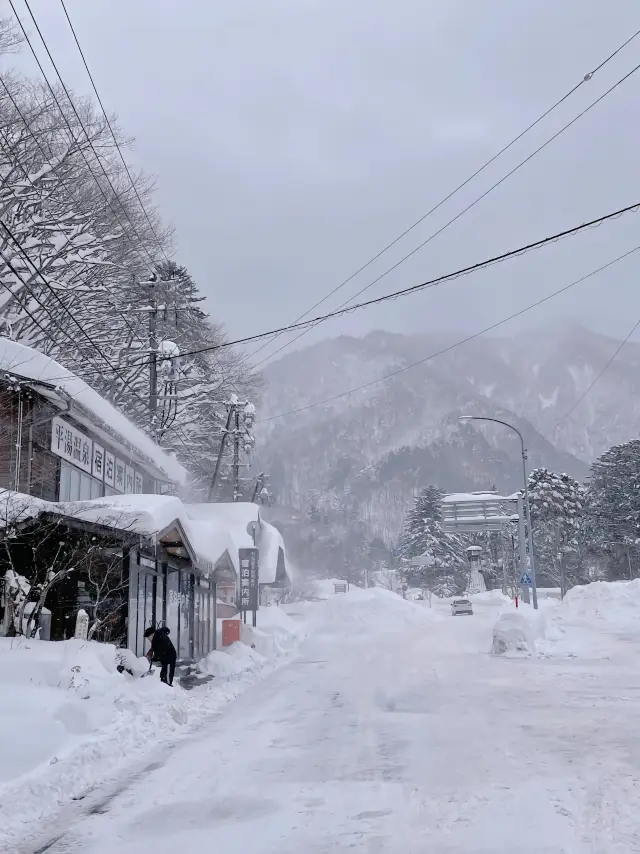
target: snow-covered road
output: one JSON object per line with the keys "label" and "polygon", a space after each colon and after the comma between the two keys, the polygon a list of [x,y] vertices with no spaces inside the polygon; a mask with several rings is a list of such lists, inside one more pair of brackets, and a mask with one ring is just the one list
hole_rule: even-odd
{"label": "snow-covered road", "polygon": [[303,645],[301,657],[248,690],[191,738],[177,746],[120,793],[107,792],[50,834],[54,841],[19,849],[25,852],[112,854],[181,854],[220,851],[229,854],[295,854],[353,849],[367,852],[525,854],[627,854],[640,849],[640,741],[636,735],[640,700],[640,677],[636,646],[623,638],[611,640],[619,654],[614,661],[492,657],[488,654],[495,607],[478,607],[473,618],[456,618],[400,603],[392,607],[364,595],[358,603],[327,603],[324,624]]}

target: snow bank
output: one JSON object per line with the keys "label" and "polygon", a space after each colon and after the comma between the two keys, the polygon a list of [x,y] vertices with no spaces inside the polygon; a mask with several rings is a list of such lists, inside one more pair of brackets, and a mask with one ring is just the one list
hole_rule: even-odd
{"label": "snow bank", "polygon": [[598,658],[613,658],[624,656],[629,649],[629,641],[640,644],[640,619],[638,615],[640,599],[640,579],[628,582],[596,582],[572,588],[561,602],[552,596],[539,599],[539,611],[523,603],[517,609],[512,605],[506,606],[499,615],[493,629],[492,652],[499,654],[512,651],[523,651],[544,657],[567,658],[581,657]]}
{"label": "snow bank", "polygon": [[556,607],[550,614],[549,626],[544,643],[539,646],[539,653],[547,657],[618,658],[628,653],[630,641],[634,646],[640,643],[640,620],[638,613],[640,598],[640,579],[627,582],[594,582],[572,588],[567,594],[564,601],[555,603]]}
{"label": "snow bank", "polygon": [[321,631],[335,632],[335,624],[352,625],[354,639],[364,636],[370,631],[378,633],[394,632],[404,627],[412,625],[422,625],[441,618],[440,614],[434,609],[428,607],[428,603],[405,600],[400,595],[379,587],[364,589],[351,585],[348,594],[331,594],[326,597],[324,605],[314,607],[312,603],[298,603],[302,605],[307,604],[322,622],[320,626]]}
{"label": "snow bank", "polygon": [[[111,645],[75,640],[61,642],[0,638],[0,683],[2,690],[0,712],[0,851],[14,850],[19,839],[32,829],[31,823],[54,816],[63,805],[83,797],[99,785],[116,780],[152,749],[188,734],[195,725],[292,656],[306,630],[274,606],[258,611],[258,628],[243,627],[256,648],[237,642],[226,651],[213,652],[199,664],[200,671],[216,678],[190,691],[161,684],[157,673],[147,678],[139,678],[148,668],[148,661]],[[120,662],[135,675],[118,672]]]}
{"label": "snow bank", "polygon": [[499,615],[493,628],[492,653],[497,654],[502,654],[515,651],[520,652],[537,653],[537,642],[545,637],[546,618],[543,610],[534,610],[532,606],[521,602],[517,610],[514,603],[510,603]]}
{"label": "snow bank", "polygon": [[626,582],[605,582],[599,581],[588,584],[573,587],[566,595],[563,604],[566,613],[579,617],[587,617],[597,620],[619,624],[621,620],[632,619],[634,625],[638,625],[638,612],[640,600],[640,579]]}
{"label": "snow bank", "polygon": [[[480,593],[472,594],[466,597],[475,605],[488,605],[492,606],[507,605],[513,605],[513,600],[508,596],[502,593],[501,589],[496,589],[488,591],[484,591]],[[452,601],[461,597],[453,597],[451,601]]]}

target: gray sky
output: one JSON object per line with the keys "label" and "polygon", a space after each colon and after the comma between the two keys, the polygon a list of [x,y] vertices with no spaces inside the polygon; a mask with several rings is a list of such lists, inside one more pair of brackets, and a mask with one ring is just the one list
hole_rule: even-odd
{"label": "gray sky", "polygon": [[[130,157],[158,176],[158,197],[164,217],[176,224],[180,261],[189,267],[208,297],[210,310],[236,338],[293,320],[417,219],[584,76],[640,26],[640,8],[635,0],[539,0],[535,3],[500,0],[236,0],[226,3],[188,0],[66,0],[103,100],[138,142]],[[421,281],[539,238],[640,199],[640,160],[637,143],[640,71],[469,213],[368,292],[368,297]],[[447,329],[474,330],[577,278],[636,244],[640,214],[632,215],[554,246],[438,289],[324,324],[321,334],[362,333],[377,327],[415,332]],[[640,36],[553,115],[403,241],[322,307],[334,308],[438,228],[640,61]],[[537,325],[549,316],[573,318],[611,334],[625,334],[640,312],[639,255],[529,315],[526,322]],[[82,93],[90,88],[58,0],[30,0],[66,82]],[[32,58],[24,51],[20,67],[36,73]]]}

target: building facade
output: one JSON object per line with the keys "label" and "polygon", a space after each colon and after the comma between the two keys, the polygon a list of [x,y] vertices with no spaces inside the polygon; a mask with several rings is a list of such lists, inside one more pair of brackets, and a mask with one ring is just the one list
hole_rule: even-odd
{"label": "building facade", "polygon": [[[5,548],[0,551],[0,580],[11,569],[27,579],[33,590],[75,553],[76,564],[47,595],[46,606],[51,612],[51,640],[72,637],[77,610],[84,607],[96,629],[94,638],[126,646],[139,656],[145,652],[144,630],[150,626],[167,625],[180,660],[191,661],[205,656],[216,644],[217,554],[202,559],[180,519],[168,516],[159,527],[153,517],[142,523],[145,513],[116,512],[119,498],[126,509],[128,495],[137,508],[147,504],[172,506],[170,494],[185,472],[176,461],[92,389],[43,354],[17,343],[0,339],[0,537],[4,532]],[[6,585],[1,591],[4,630],[11,625],[9,610],[15,609]],[[217,561],[225,592],[236,582],[225,561]],[[95,579],[109,577],[109,585],[97,588]],[[67,543],[63,550],[51,544]]]}

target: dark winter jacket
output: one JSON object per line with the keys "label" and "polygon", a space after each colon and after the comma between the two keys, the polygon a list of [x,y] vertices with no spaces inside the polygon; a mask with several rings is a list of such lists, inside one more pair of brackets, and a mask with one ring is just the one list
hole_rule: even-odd
{"label": "dark winter jacket", "polygon": [[163,662],[175,662],[177,655],[175,647],[169,637],[170,630],[166,627],[160,627],[154,633],[151,644],[152,660]]}

